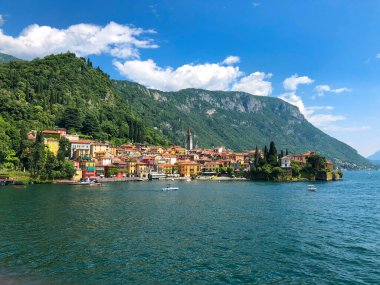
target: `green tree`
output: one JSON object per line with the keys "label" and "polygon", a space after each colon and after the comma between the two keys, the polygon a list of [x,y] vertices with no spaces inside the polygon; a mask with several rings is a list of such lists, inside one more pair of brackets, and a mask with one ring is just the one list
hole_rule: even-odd
{"label": "green tree", "polygon": [[317,172],[326,169],[326,158],[317,154],[316,154],[309,156],[307,159],[307,161],[315,172]]}
{"label": "green tree", "polygon": [[82,129],[83,123],[82,112],[76,107],[67,107],[64,112],[63,117],[63,124],[66,129],[74,129],[78,131]]}
{"label": "green tree", "polygon": [[90,112],[91,113],[87,113],[84,119],[82,128],[82,132],[96,137],[97,134],[99,133],[100,129],[99,121],[96,115]]}
{"label": "green tree", "polygon": [[37,178],[38,177],[44,174],[46,161],[45,150],[44,140],[42,132],[37,132],[36,139],[36,140],[32,148],[30,159],[30,164],[32,176]]}
{"label": "green tree", "polygon": [[267,146],[265,145],[263,152],[264,156],[264,161],[267,162],[269,161],[269,154]]}
{"label": "green tree", "polygon": [[260,160],[259,152],[257,144],[256,146],[254,160],[254,164],[256,169],[257,168],[259,164],[259,158]]}
{"label": "green tree", "polygon": [[284,174],[284,172],[282,168],[277,166],[278,167],[273,167],[272,171],[272,175],[273,179],[277,179],[277,180],[281,178],[283,178]]}
{"label": "green tree", "polygon": [[299,177],[300,173],[301,173],[302,167],[299,163],[295,161],[291,161],[292,175],[294,177]]}
{"label": "green tree", "polygon": [[268,159],[267,161],[272,165],[276,165],[278,162],[278,155],[277,150],[273,141],[271,141],[270,144],[270,146],[268,154]]}
{"label": "green tree", "polygon": [[59,142],[59,149],[57,155],[58,161],[62,162],[66,160],[65,159],[70,157],[71,153],[71,144],[69,140],[67,138],[63,137],[62,137]]}

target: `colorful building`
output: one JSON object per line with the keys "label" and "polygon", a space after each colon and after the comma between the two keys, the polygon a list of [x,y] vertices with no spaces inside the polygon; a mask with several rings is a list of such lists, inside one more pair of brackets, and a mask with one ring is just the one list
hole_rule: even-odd
{"label": "colorful building", "polygon": [[88,140],[72,140],[71,142],[70,140],[71,146],[71,157],[77,158],[90,157],[91,154],[90,151],[92,141]]}
{"label": "colorful building", "polygon": [[59,140],[55,139],[57,138],[47,137],[49,138],[44,138],[44,143],[46,147],[47,147],[49,151],[53,153],[54,156],[57,156],[59,148]]}
{"label": "colorful building", "polygon": [[190,177],[197,176],[201,169],[201,165],[193,161],[183,161],[178,163],[178,172],[181,176]]}

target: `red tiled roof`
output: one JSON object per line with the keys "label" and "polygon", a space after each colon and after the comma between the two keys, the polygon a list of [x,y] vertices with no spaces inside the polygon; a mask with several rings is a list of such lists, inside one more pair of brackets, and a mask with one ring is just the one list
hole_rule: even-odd
{"label": "red tiled roof", "polygon": [[93,142],[90,140],[70,140],[71,143],[81,143],[86,144],[90,144]]}

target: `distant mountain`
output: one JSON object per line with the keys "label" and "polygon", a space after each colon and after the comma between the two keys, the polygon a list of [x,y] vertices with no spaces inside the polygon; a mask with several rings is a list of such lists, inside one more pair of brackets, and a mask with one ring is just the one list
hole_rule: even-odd
{"label": "distant mountain", "polygon": [[368,157],[369,160],[378,167],[380,167],[380,150],[376,152]]}
{"label": "distant mountain", "polygon": [[21,60],[11,55],[6,54],[2,53],[0,53],[0,63],[7,63],[13,61],[19,61]]}
{"label": "distant mountain", "polygon": [[321,131],[308,122],[296,107],[277,98],[257,96],[242,92],[233,92],[211,91],[196,89],[187,89],[176,92],[165,92],[148,89],[138,84],[125,81],[113,81],[115,92],[123,95],[127,100],[129,104],[144,120],[147,125],[158,130],[171,141],[180,144],[184,144],[186,130],[190,127],[193,131],[195,144],[202,147],[210,147],[223,145],[236,151],[243,151],[254,149],[257,144],[260,148],[274,140],[278,149],[287,149],[292,153],[298,153],[315,150],[333,160],[337,164],[348,169],[371,167],[371,163],[366,159],[358,154],[356,150]]}
{"label": "distant mountain", "polygon": [[380,161],[380,150],[371,155],[367,157],[369,160],[376,161]]}

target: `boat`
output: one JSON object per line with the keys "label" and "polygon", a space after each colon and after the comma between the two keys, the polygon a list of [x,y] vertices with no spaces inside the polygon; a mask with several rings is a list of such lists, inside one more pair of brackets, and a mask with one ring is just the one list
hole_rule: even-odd
{"label": "boat", "polygon": [[315,185],[308,185],[308,190],[311,191],[316,191],[317,189]]}
{"label": "boat", "polygon": [[187,178],[186,181],[187,182],[191,182],[192,181],[191,178]]}
{"label": "boat", "polygon": [[96,186],[101,186],[102,184],[95,179],[85,178],[83,180],[83,178],[78,182],[74,182],[70,184],[75,185],[79,185]]}
{"label": "boat", "polygon": [[169,184],[165,187],[161,189],[163,190],[161,191],[175,191],[180,189],[178,187],[174,187]]}

